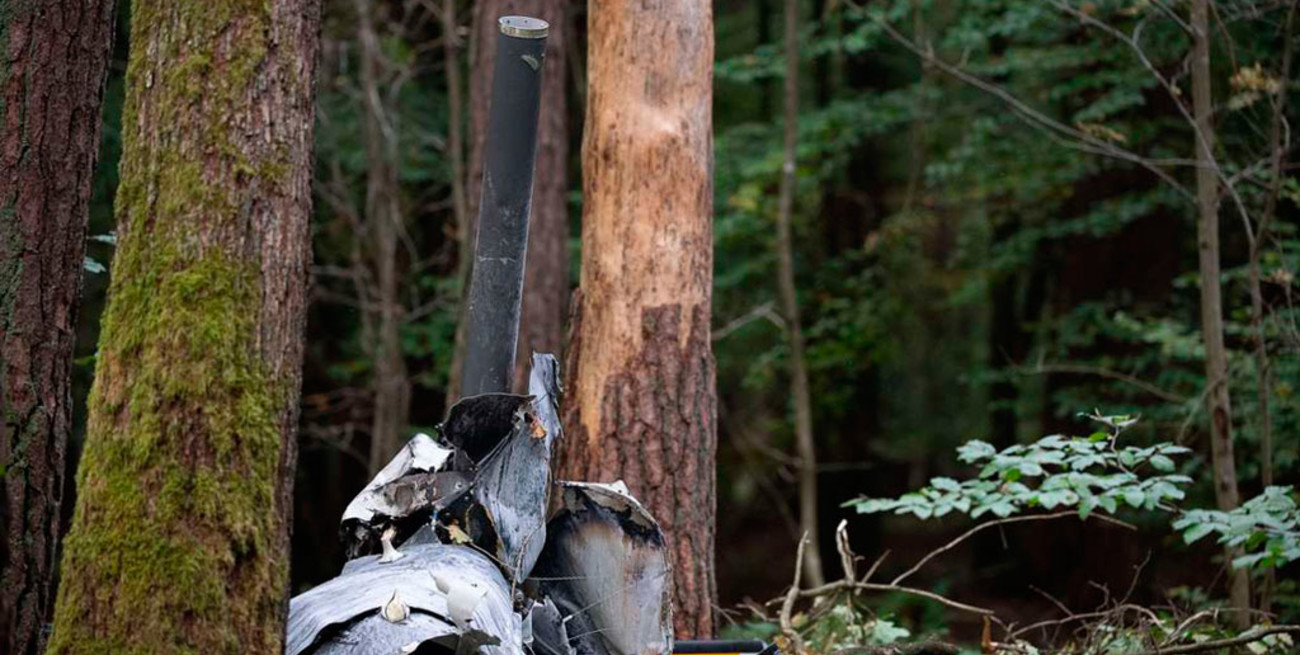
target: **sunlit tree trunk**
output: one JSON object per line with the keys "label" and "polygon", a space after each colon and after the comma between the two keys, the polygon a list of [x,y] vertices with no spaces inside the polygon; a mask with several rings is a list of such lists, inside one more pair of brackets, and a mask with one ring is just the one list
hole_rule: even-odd
{"label": "sunlit tree trunk", "polygon": [[809,541],[803,563],[805,582],[812,587],[821,586],[824,582],[818,535],[817,464],[812,422],[812,407],[805,354],[805,345],[798,305],[795,281],[791,224],[794,199],[797,189],[797,158],[799,67],[799,0],[786,0],[784,36],[786,55],[786,66],[784,84],[784,123],[783,168],[780,186],[777,222],[777,246],[779,267],[779,287],[782,310],[785,317],[785,329],[790,348],[791,397],[794,406],[796,443],[799,461],[799,509],[800,529]]}
{"label": "sunlit tree trunk", "polygon": [[[1213,168],[1213,152],[1215,137],[1210,74],[1209,0],[1193,0],[1191,14],[1194,44],[1191,65],[1193,108],[1197,134],[1196,158],[1198,163],[1197,172],[1199,271],[1201,279],[1201,322],[1206,354],[1207,411],[1210,419],[1213,476],[1218,507],[1225,511],[1236,508],[1239,503],[1232,434],[1232,415],[1227,375],[1227,353],[1225,348],[1220,278],[1220,257],[1218,215],[1219,194],[1218,177]],[[1230,570],[1230,589],[1232,606],[1244,610],[1250,607],[1249,579],[1246,570]],[[1250,616],[1244,612],[1238,612],[1238,621],[1249,622]]]}
{"label": "sunlit tree trunk", "polygon": [[715,377],[710,335],[712,268],[712,105],[713,30],[711,4],[704,0],[657,0],[635,3],[616,0],[593,0],[588,7],[588,101],[583,148],[583,259],[568,355],[565,436],[558,472],[563,479],[608,481],[620,479],[649,507],[667,533],[674,566],[674,624],[679,635],[713,635],[712,606],[716,595],[713,568],[714,545],[716,421]]}
{"label": "sunlit tree trunk", "polygon": [[400,336],[404,315],[398,266],[399,246],[403,225],[398,174],[399,158],[395,117],[380,79],[383,63],[383,57],[371,10],[371,0],[356,0],[357,35],[360,48],[360,74],[363,134],[367,164],[365,214],[367,249],[373,280],[372,306],[365,309],[373,314],[370,324],[373,328],[371,348],[372,365],[371,386],[373,405],[369,467],[372,475],[385,465],[401,446],[409,415],[410,387]]}
{"label": "sunlit tree trunk", "polygon": [[114,29],[114,0],[6,2],[0,13],[0,113],[4,121],[0,133],[0,417],[0,605],[0,653],[33,655],[44,649],[41,636],[52,607],[67,441],[72,428],[71,370],[93,172],[99,150],[101,109]]}
{"label": "sunlit tree trunk", "polygon": [[117,209],[118,245],[101,335],[75,514],[66,542],[50,653],[276,653],[282,649],[288,566],[288,539],[308,276],[314,82],[320,7],[314,0],[173,2],[137,0],[131,10],[131,39]]}

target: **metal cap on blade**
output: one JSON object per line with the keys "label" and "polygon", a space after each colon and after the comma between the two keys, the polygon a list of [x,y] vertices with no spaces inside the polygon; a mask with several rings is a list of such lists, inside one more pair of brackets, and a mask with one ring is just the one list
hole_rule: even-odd
{"label": "metal cap on blade", "polygon": [[547,37],[549,33],[549,25],[545,20],[523,16],[505,16],[498,19],[500,32],[505,35],[520,38],[538,39]]}

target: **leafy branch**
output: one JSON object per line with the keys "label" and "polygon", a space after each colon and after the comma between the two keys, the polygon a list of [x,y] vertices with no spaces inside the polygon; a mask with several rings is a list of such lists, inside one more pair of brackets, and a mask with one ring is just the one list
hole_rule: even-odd
{"label": "leafy branch", "polygon": [[1123,505],[1150,510],[1164,508],[1185,497],[1184,487],[1193,481],[1189,477],[1175,473],[1175,456],[1187,454],[1190,449],[1167,442],[1147,447],[1117,445],[1121,433],[1136,422],[1136,417],[1091,415],[1087,416],[1109,428],[1086,437],[1051,435],[1030,444],[1013,445],[1000,451],[986,441],[972,440],[957,449],[959,461],[981,467],[977,478],[961,481],[946,477],[934,477],[927,486],[897,498],[857,498],[844,504],[863,514],[889,512],[914,515],[922,519],[937,518],[955,512],[978,518],[988,513],[1003,518],[1035,508],[1050,510],[1073,507],[1084,520],[1099,508],[1112,515]]}
{"label": "leafy branch", "polygon": [[1300,514],[1292,487],[1270,486],[1260,495],[1229,512],[1199,509],[1188,510],[1173,523],[1173,527],[1182,532],[1186,543],[1192,543],[1212,533],[1218,535],[1217,542],[1231,549],[1239,548],[1246,553],[1234,559],[1232,563],[1235,568],[1275,568],[1300,559]]}

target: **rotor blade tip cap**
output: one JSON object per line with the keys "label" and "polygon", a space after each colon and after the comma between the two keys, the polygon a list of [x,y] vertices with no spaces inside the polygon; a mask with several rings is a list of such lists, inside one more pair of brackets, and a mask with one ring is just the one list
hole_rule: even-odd
{"label": "rotor blade tip cap", "polygon": [[549,33],[549,25],[546,21],[536,18],[524,16],[505,16],[498,19],[500,30],[502,34],[519,38],[546,38]]}

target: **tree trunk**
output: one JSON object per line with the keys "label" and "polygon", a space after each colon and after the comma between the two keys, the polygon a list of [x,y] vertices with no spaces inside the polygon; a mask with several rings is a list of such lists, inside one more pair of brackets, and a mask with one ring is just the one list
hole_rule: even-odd
{"label": "tree trunk", "polygon": [[33,655],[44,649],[42,634],[52,606],[65,469],[65,447],[72,428],[71,380],[73,348],[93,175],[100,142],[100,113],[114,30],[114,0],[42,0],[9,4],[0,11],[0,43],[4,62],[0,64],[0,113],[4,118],[0,137],[0,417],[0,582],[0,651],[17,655]]}
{"label": "tree trunk", "polygon": [[[479,0],[474,6],[470,85],[470,144],[468,183],[469,230],[475,230],[483,171],[483,158],[499,16],[526,15],[549,21],[551,31],[546,44],[546,65],[542,67],[542,85],[536,156],[537,175],[534,181],[519,338],[516,359],[514,389],[520,392],[526,391],[532,351],[561,354],[569,291],[569,273],[567,243],[569,231],[567,162],[569,157],[566,95],[567,0]],[[459,369],[464,337],[459,331],[450,398],[459,392]],[[473,238],[462,239],[462,258],[472,258]]]}
{"label": "tree trunk", "polygon": [[88,436],[78,475],[79,498],[65,550],[50,653],[277,653],[282,649],[288,573],[288,540],[310,251],[309,229],[315,73],[320,5],[313,0],[248,3],[135,1],[133,8],[117,212],[119,238],[89,405]]}
{"label": "tree trunk", "polygon": [[786,63],[784,86],[784,152],[777,221],[777,244],[779,267],[779,290],[790,350],[791,395],[794,406],[796,442],[799,462],[799,483],[800,529],[808,542],[803,564],[805,580],[810,587],[820,587],[824,582],[818,534],[817,470],[812,421],[812,412],[804,342],[796,293],[791,230],[791,217],[797,186],[797,155],[799,72],[798,25],[799,0],[786,0],[784,36]]}
{"label": "tree trunk", "polygon": [[[1272,421],[1270,402],[1273,390],[1271,364],[1265,327],[1265,308],[1262,290],[1260,257],[1268,238],[1271,222],[1275,217],[1287,160],[1286,154],[1289,149],[1289,137],[1284,139],[1283,128],[1286,121],[1286,84],[1282,84],[1270,99],[1273,113],[1269,136],[1270,180],[1264,206],[1249,253],[1248,276],[1252,307],[1251,316],[1252,333],[1255,339],[1257,413],[1259,417],[1260,465],[1261,484],[1266,488],[1274,484]],[[1281,72],[1279,79],[1289,81],[1293,50],[1294,18],[1300,2],[1292,1],[1290,6],[1282,33]],[[1276,579],[1274,570],[1268,569],[1259,581],[1258,606],[1262,612],[1271,612],[1272,600]]]}
{"label": "tree trunk", "polygon": [[[470,223],[469,207],[466,187],[467,181],[464,138],[465,134],[463,88],[461,77],[459,21],[456,9],[457,0],[444,0],[440,17],[443,36],[443,44],[448,113],[447,147],[452,176],[451,184],[453,215],[458,236],[468,232]],[[458,243],[464,243],[462,238]]]}
{"label": "tree trunk", "polygon": [[712,605],[717,595],[714,574],[716,413],[715,376],[710,337],[712,266],[711,100],[713,33],[711,4],[703,0],[658,0],[641,3],[592,0],[588,17],[589,98],[583,148],[584,180],[583,260],[568,353],[566,431],[558,468],[560,479],[606,481],[622,479],[663,525],[673,558],[675,629],[680,636],[713,635]]}
{"label": "tree trunk", "polygon": [[[1261,272],[1260,257],[1267,242],[1272,220],[1276,217],[1277,205],[1286,169],[1289,138],[1284,140],[1284,127],[1286,123],[1286,84],[1281,84],[1270,100],[1273,113],[1269,135],[1270,180],[1263,210],[1249,254],[1248,277],[1252,304],[1251,323],[1254,337],[1257,381],[1257,411],[1260,423],[1261,484],[1266,487],[1274,485],[1271,409],[1269,400],[1272,390],[1271,368],[1264,325],[1265,310],[1261,285]],[[1281,54],[1281,80],[1290,80],[1295,14],[1300,3],[1291,2],[1283,31],[1283,46]]]}
{"label": "tree trunk", "polygon": [[[1193,0],[1191,15],[1194,42],[1191,65],[1193,108],[1197,132],[1197,177],[1199,268],[1201,280],[1201,322],[1206,354],[1207,411],[1210,421],[1213,476],[1218,507],[1225,512],[1237,508],[1239,501],[1233,447],[1231,407],[1227,375],[1227,354],[1224,342],[1220,277],[1220,253],[1217,216],[1219,199],[1218,179],[1213,167],[1214,129],[1211,84],[1209,29],[1209,0]],[[1230,569],[1231,605],[1242,610],[1250,608],[1249,579],[1246,570]],[[1249,623],[1251,617],[1245,612],[1238,612],[1235,619]]]}
{"label": "tree trunk", "polygon": [[365,213],[369,257],[374,283],[373,306],[365,309],[374,314],[371,324],[375,326],[371,352],[372,364],[371,386],[373,406],[369,468],[373,477],[401,447],[409,415],[410,387],[400,337],[400,330],[405,320],[399,285],[398,247],[403,228],[399,183],[396,115],[386,100],[388,95],[381,85],[383,58],[371,11],[371,0],[355,0],[359,48],[363,128],[367,165]]}

